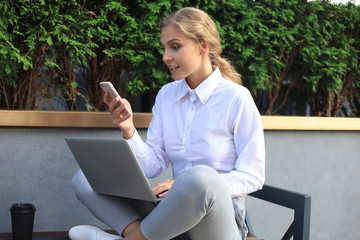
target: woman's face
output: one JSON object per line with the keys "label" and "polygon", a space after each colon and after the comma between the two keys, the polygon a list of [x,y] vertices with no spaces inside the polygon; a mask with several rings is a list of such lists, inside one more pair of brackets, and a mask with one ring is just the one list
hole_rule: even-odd
{"label": "woman's face", "polygon": [[192,77],[199,77],[199,72],[201,74],[203,57],[202,50],[199,44],[194,40],[189,38],[185,35],[175,26],[170,24],[162,29],[161,36],[161,43],[164,48],[163,60],[170,70],[174,80],[180,80],[186,77],[188,81]]}

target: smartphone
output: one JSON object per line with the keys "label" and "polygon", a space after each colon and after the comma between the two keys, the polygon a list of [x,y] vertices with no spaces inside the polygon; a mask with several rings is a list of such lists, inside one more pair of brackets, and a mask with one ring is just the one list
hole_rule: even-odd
{"label": "smartphone", "polygon": [[[108,92],[109,94],[110,99],[113,100],[114,100],[117,96],[120,100],[115,106],[116,109],[121,103],[120,101],[123,101],[120,99],[122,99],[121,97],[113,86],[111,82],[103,81],[104,82],[100,82],[100,86],[103,90],[104,92]],[[127,113],[129,113],[127,106],[126,105],[124,111]]]}

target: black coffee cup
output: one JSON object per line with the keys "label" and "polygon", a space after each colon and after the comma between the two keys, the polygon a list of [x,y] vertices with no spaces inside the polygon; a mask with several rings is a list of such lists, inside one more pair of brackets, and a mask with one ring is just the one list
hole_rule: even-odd
{"label": "black coffee cup", "polygon": [[11,213],[12,226],[12,230],[13,240],[30,240],[32,239],[33,229],[34,218],[36,209],[34,205],[30,203],[14,203],[10,209]]}

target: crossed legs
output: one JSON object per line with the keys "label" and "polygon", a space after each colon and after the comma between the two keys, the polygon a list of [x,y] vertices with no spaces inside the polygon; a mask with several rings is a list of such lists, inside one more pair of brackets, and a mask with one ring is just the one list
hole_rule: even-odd
{"label": "crossed legs", "polygon": [[[73,187],[77,197],[98,219],[102,221],[121,234],[127,235],[128,231],[130,234],[124,239],[141,239],[142,236],[149,240],[153,239],[155,240],[170,239],[187,232],[193,240],[202,239],[214,240],[221,239],[237,240],[242,238],[235,220],[235,214],[232,200],[228,189],[225,182],[217,172],[211,168],[206,166],[195,166],[182,174],[178,177],[166,196],[156,208],[150,203],[142,201],[130,201],[122,198],[98,194],[93,191],[81,171],[77,172],[72,181]],[[126,228],[133,226],[133,229]]]}

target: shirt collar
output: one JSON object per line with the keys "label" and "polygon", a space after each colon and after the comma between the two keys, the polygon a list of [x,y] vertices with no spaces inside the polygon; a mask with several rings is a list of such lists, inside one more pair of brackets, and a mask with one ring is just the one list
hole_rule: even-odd
{"label": "shirt collar", "polygon": [[[206,103],[215,89],[219,82],[222,77],[221,73],[218,67],[215,67],[215,69],[213,73],[207,78],[197,87],[193,90],[196,94],[200,100],[203,105]],[[182,82],[179,90],[180,90],[178,95],[175,99],[175,101],[177,101],[181,99],[185,96],[186,96],[189,91],[191,91],[190,87],[187,84],[185,79],[181,79]]]}

